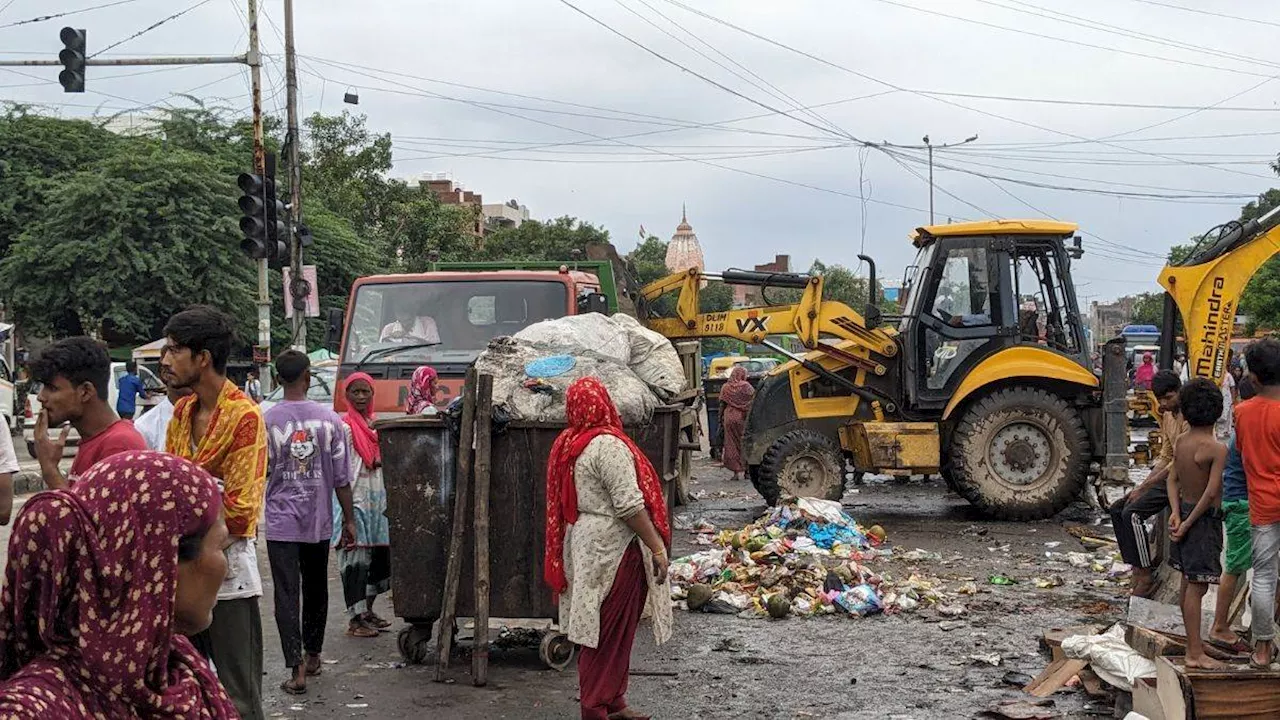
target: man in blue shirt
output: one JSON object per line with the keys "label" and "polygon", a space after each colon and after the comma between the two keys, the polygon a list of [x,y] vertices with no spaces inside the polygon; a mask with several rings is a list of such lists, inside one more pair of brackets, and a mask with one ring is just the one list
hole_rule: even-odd
{"label": "man in blue shirt", "polygon": [[[1230,627],[1230,609],[1239,580],[1252,566],[1252,544],[1246,476],[1241,453],[1233,435],[1230,442],[1226,465],[1224,469],[1221,503],[1224,522],[1226,546],[1226,560],[1219,585],[1214,623],[1209,634],[1209,642],[1220,648],[1239,653],[1249,652],[1250,648]],[[1241,401],[1248,399],[1255,393],[1252,386],[1239,388]]]}
{"label": "man in blue shirt", "polygon": [[118,386],[117,413],[121,419],[133,420],[137,407],[137,400],[140,395],[144,400],[150,395],[137,373],[137,363],[130,360],[126,365],[126,374],[119,379]]}

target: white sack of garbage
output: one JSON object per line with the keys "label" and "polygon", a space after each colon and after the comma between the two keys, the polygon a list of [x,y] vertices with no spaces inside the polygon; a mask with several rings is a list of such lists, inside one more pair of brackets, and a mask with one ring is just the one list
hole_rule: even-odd
{"label": "white sack of garbage", "polygon": [[683,390],[685,382],[684,371],[677,351],[666,337],[643,326],[634,318],[624,315],[607,316],[593,313],[548,320],[534,324],[517,333],[514,338],[551,353],[609,359],[626,366],[656,394],[661,401],[667,401]]}
{"label": "white sack of garbage", "polygon": [[[545,347],[513,338],[496,338],[476,361],[477,372],[490,374],[494,378],[493,403],[502,407],[515,419],[534,422],[563,423],[565,419],[565,393],[569,385],[583,376],[596,376],[608,389],[624,423],[628,425],[647,424],[660,403],[649,387],[624,363],[603,356],[582,354],[575,356],[573,368],[563,374],[539,379],[529,387],[531,380],[525,371],[529,363],[547,357],[554,352]],[[566,354],[561,350],[556,354]]]}

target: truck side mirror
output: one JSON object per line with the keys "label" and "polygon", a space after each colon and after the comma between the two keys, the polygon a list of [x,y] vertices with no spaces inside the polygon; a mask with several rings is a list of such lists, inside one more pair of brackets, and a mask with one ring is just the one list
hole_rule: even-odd
{"label": "truck side mirror", "polygon": [[607,315],[609,310],[608,297],[602,293],[594,292],[580,297],[578,301],[578,308],[579,314],[598,313]]}
{"label": "truck side mirror", "polygon": [[341,341],[345,317],[344,310],[337,308],[330,308],[327,313],[324,343],[326,348],[335,353],[339,352]]}

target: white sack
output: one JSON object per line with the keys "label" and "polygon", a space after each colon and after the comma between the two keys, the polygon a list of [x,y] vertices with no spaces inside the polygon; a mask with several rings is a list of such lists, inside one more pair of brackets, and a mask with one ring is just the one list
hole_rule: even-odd
{"label": "white sack", "polygon": [[1103,680],[1114,687],[1131,692],[1137,679],[1156,677],[1156,665],[1144,657],[1126,643],[1123,625],[1116,624],[1102,635],[1074,636],[1062,640],[1062,650],[1068,658],[1088,660],[1094,672]]}

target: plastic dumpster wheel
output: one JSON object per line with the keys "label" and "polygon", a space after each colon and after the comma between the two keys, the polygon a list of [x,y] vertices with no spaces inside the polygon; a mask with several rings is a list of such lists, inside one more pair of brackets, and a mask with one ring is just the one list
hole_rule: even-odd
{"label": "plastic dumpster wheel", "polygon": [[398,636],[398,648],[406,663],[418,665],[425,664],[431,656],[434,647],[431,642],[432,636],[432,626],[428,624],[413,624],[403,627]]}
{"label": "plastic dumpster wheel", "polygon": [[550,668],[560,671],[564,671],[572,661],[576,651],[576,645],[568,640],[568,636],[557,632],[549,632],[543,635],[539,650],[539,655],[542,662]]}

